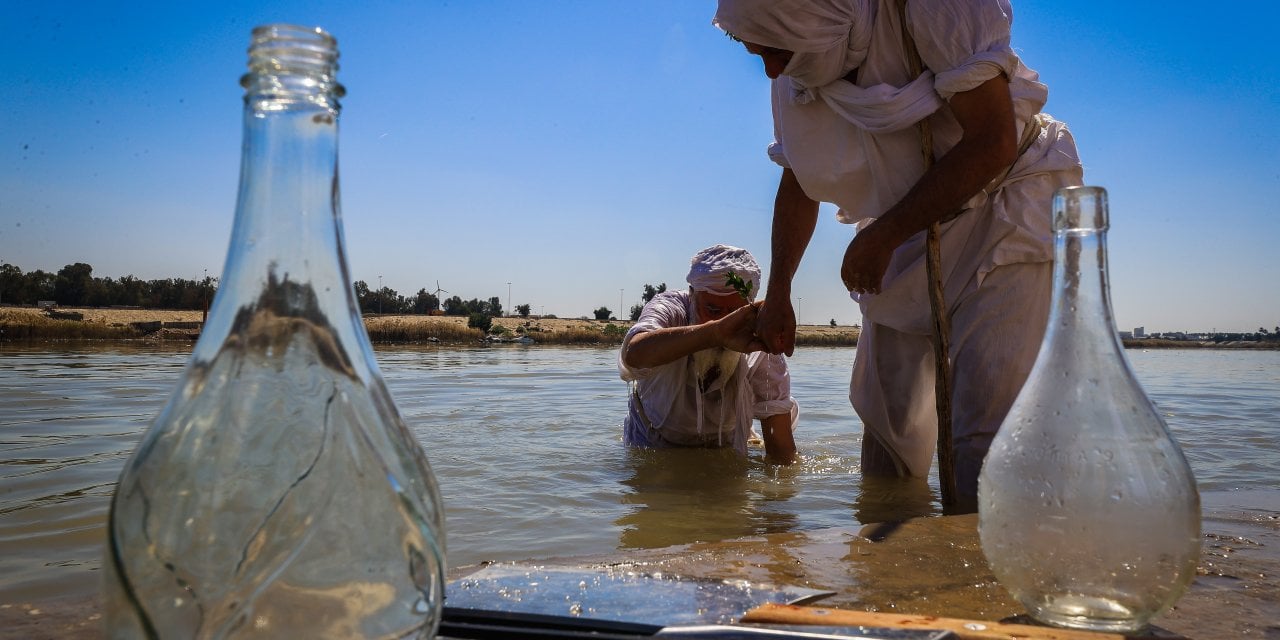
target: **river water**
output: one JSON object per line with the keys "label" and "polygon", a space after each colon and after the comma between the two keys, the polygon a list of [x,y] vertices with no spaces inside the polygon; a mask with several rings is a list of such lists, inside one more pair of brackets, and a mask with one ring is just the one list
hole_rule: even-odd
{"label": "river water", "polygon": [[[402,415],[426,450],[446,503],[449,566],[583,555],[844,526],[886,518],[940,513],[934,477],[927,487],[882,486],[862,481],[857,464],[862,426],[846,401],[853,350],[848,348],[801,348],[791,360],[794,395],[802,407],[796,439],[803,460],[791,467],[764,466],[757,450],[746,460],[720,451],[629,452],[619,438],[628,387],[617,377],[614,348],[507,346],[487,347],[379,346],[376,357]],[[0,603],[92,594],[96,589],[106,511],[120,468],[176,382],[189,355],[189,346],[113,344],[104,346],[34,347],[0,346]],[[1280,488],[1280,351],[1212,350],[1128,351],[1136,372],[1190,459],[1202,492]]]}

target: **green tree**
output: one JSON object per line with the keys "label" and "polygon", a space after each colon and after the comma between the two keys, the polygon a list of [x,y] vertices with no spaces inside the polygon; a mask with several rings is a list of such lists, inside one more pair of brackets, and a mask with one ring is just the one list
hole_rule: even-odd
{"label": "green tree", "polygon": [[0,304],[7,300],[11,303],[17,303],[16,294],[18,290],[18,286],[22,278],[22,274],[21,269],[11,264],[6,263],[0,266]]}
{"label": "green tree", "polygon": [[466,308],[462,300],[459,296],[455,295],[447,299],[443,302],[443,307],[445,314],[453,316],[458,315],[467,315]]}
{"label": "green tree", "polygon": [[61,305],[80,306],[86,304],[92,281],[92,266],[85,263],[76,263],[65,266],[58,272],[55,283],[54,299]]}
{"label": "green tree", "polygon": [[522,304],[515,307],[516,312],[523,318],[528,318],[531,312],[531,304]]}
{"label": "green tree", "polygon": [[487,313],[495,317],[502,317],[504,314],[502,305],[500,301],[500,298],[495,296],[488,299]]}
{"label": "green tree", "polygon": [[609,320],[612,314],[611,310],[603,306],[598,308],[593,311],[595,319],[598,320]]}
{"label": "green tree", "polygon": [[361,312],[367,312],[371,310],[373,302],[373,296],[366,282],[362,280],[356,280],[353,285],[357,305]]}
{"label": "green tree", "polygon": [[630,312],[630,319],[633,323],[638,320],[643,310],[643,305],[637,304],[631,307]]}
{"label": "green tree", "polygon": [[830,320],[830,326],[832,327],[836,327],[837,325],[837,323],[835,319],[834,318]]}
{"label": "green tree", "polygon": [[486,314],[477,312],[475,313],[471,313],[468,320],[468,327],[480,329],[487,333],[492,325],[492,318]]}
{"label": "green tree", "polygon": [[412,313],[419,314],[427,314],[440,308],[440,302],[437,296],[428,292],[423,287],[415,296],[412,302]]}
{"label": "green tree", "polygon": [[649,284],[644,284],[642,298],[646,304],[652,300],[657,294],[665,292],[667,288],[665,281],[656,287]]}
{"label": "green tree", "polygon": [[147,292],[149,288],[147,282],[141,280],[131,275],[123,277],[120,281],[123,295],[128,302],[123,303],[132,306],[142,306],[146,298]]}

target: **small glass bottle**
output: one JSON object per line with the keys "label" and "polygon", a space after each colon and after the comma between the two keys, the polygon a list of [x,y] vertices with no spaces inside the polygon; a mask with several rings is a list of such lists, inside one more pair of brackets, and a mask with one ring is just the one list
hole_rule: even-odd
{"label": "small glass bottle", "polygon": [[441,500],[425,455],[399,415],[381,377],[358,311],[343,251],[337,171],[337,121],[343,88],[336,81],[337,41],[320,29],[271,24],[253,30],[248,73],[240,80],[246,91],[240,186],[232,237],[222,280],[204,329],[175,391],[126,464],[112,500],[104,565],[105,619],[109,638],[329,637],[398,638],[434,636],[441,614],[444,562],[444,526]]}
{"label": "small glass bottle", "polygon": [[1200,548],[1200,501],[1192,471],[1164,422],[1134,376],[1115,329],[1108,288],[1105,235],[1108,226],[1107,193],[1097,186],[1060,189],[1052,200],[1056,241],[1051,317],[1034,368],[992,443],[979,478],[979,532],[984,553],[995,576],[1035,619],[1052,625],[1112,632],[1135,632],[1178,599],[1194,576]]}

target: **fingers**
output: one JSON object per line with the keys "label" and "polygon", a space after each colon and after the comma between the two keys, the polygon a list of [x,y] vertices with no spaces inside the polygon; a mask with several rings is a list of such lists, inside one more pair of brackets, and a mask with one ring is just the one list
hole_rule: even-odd
{"label": "fingers", "polygon": [[846,274],[842,272],[842,281],[847,290],[853,292],[861,294],[875,294],[880,292],[880,277],[861,272],[855,272],[851,274]]}
{"label": "fingers", "polygon": [[879,278],[862,271],[850,268],[846,266],[841,269],[841,278],[846,290],[862,294],[867,293],[877,293],[879,289]]}

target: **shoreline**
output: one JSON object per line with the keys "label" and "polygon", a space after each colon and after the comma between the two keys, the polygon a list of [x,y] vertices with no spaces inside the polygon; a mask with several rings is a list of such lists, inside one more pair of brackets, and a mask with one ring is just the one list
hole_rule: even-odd
{"label": "shoreline", "polygon": [[[468,317],[395,314],[365,314],[362,321],[373,344],[438,343],[444,345],[454,345],[517,342],[526,337],[525,343],[562,345],[579,344],[620,345],[622,338],[633,323],[629,321],[535,316],[508,316],[492,318],[490,333],[468,327]],[[51,314],[33,307],[0,307],[0,342],[38,342],[71,340],[194,341],[199,335],[204,313],[198,310],[172,310],[120,308],[60,308]],[[797,330],[797,345],[853,346],[861,329],[855,326],[801,325]]]}
{"label": "shoreline", "polygon": [[[468,317],[401,314],[366,314],[362,320],[373,344],[419,344],[464,345],[502,343],[565,345],[619,345],[623,336],[633,323],[629,321],[541,316],[506,316],[493,318],[490,333],[468,327]],[[0,343],[33,343],[59,341],[193,341],[198,338],[204,318],[203,311],[130,308],[60,308],[49,312],[33,307],[0,307]],[[1125,349],[1235,349],[1280,350],[1280,340],[1254,341],[1228,341],[1174,340],[1159,338],[1122,338]],[[806,324],[797,327],[796,346],[855,346],[861,331],[860,326]]]}

